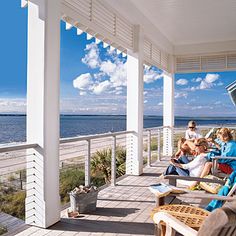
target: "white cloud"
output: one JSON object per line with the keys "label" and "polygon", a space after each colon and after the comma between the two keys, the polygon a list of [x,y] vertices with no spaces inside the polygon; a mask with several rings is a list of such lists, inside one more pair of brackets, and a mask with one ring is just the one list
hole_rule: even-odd
{"label": "white cloud", "polygon": [[[127,85],[127,74],[126,63],[122,62],[124,61],[118,57],[117,54],[107,49],[107,54],[111,57],[105,60],[101,60],[100,54],[98,47],[95,43],[87,44],[85,50],[86,54],[82,60],[88,66],[93,69],[99,69],[94,74],[90,73],[79,75],[73,82],[74,88],[79,89],[80,96],[81,95],[89,94],[94,94],[99,95],[103,93],[111,94],[115,94],[119,95],[123,93],[124,90]],[[144,71],[145,75],[144,76],[144,82],[149,83],[154,81],[163,77],[163,75],[159,72],[151,69]]]}
{"label": "white cloud", "polygon": [[214,82],[219,79],[219,74],[207,74],[205,78],[201,81],[199,88],[201,90],[212,88],[215,85]]}
{"label": "white cloud", "polygon": [[159,79],[163,78],[163,73],[159,74],[158,72],[152,69],[148,70],[149,69],[145,69],[144,72],[144,82],[147,83],[151,83]]}
{"label": "white cloud", "polygon": [[[120,95],[115,95],[111,97],[110,95],[105,96],[101,97],[98,97],[98,99],[94,99],[94,96],[90,94],[86,95],[88,96],[81,96],[80,99],[76,98],[65,98],[60,100],[60,104],[61,112],[64,114],[114,114],[118,115],[121,114],[125,114],[126,110],[126,101],[125,103],[126,98]],[[116,101],[120,100],[120,102],[119,103]]]}
{"label": "white cloud", "polygon": [[87,95],[87,92],[83,91],[81,91],[78,93],[82,96]]}
{"label": "white cloud", "polygon": [[159,101],[158,106],[162,106],[163,104],[164,103],[160,102]]}
{"label": "white cloud", "polygon": [[189,82],[185,79],[180,79],[176,81],[176,84],[179,85],[184,86],[182,85],[187,85],[188,83]]}
{"label": "white cloud", "polygon": [[115,65],[116,65],[113,71],[109,74],[108,75],[110,76],[110,80],[112,84],[112,87],[116,87],[125,86],[127,85],[127,77],[126,64],[124,64],[120,61],[118,60]]}
{"label": "white cloud", "polygon": [[212,87],[214,85],[211,83],[209,83],[204,80],[202,81],[201,82],[199,86],[199,89],[202,90],[208,89]]}
{"label": "white cloud", "polygon": [[208,83],[212,83],[219,79],[219,74],[207,74],[205,78],[205,81]]}
{"label": "white cloud", "polygon": [[197,106],[192,106],[191,108],[192,110],[196,110],[203,109],[203,106],[199,106],[201,105]]}
{"label": "white cloud", "polygon": [[188,94],[189,93],[183,92],[176,92],[175,97],[176,98],[183,98],[181,97],[186,98],[187,98]]}
{"label": "white cloud", "polygon": [[94,94],[98,95],[108,90],[111,85],[111,83],[107,80],[104,81],[94,86],[93,91]]}
{"label": "white cloud", "polygon": [[202,80],[202,78],[200,77],[196,78],[194,78],[190,81],[195,82],[201,82]]}
{"label": "white cloud", "polygon": [[198,77],[198,79],[197,77],[195,81],[198,82],[202,81],[202,78]]}
{"label": "white cloud", "polygon": [[205,77],[204,79],[200,78],[200,77],[195,80],[195,82],[199,82],[201,83],[197,86],[194,86],[186,89],[186,90],[191,91],[202,90],[209,89],[219,84],[221,84],[221,82],[220,82],[217,84],[216,82],[219,78],[220,77],[219,74],[212,74],[208,73]]}
{"label": "white cloud", "polygon": [[112,75],[114,72],[116,68],[116,64],[112,63],[109,59],[108,61],[104,61],[101,63],[100,70],[101,71],[107,74],[108,75]]}
{"label": "white cloud", "polygon": [[86,45],[85,51],[87,51],[87,53],[83,59],[82,57],[82,62],[87,65],[91,68],[94,69],[98,67],[99,67],[100,61],[99,54],[99,50],[97,44],[96,45],[93,41],[93,43]]}
{"label": "white cloud", "polygon": [[85,73],[87,74],[82,74],[79,76],[74,80],[73,81],[73,87],[78,89],[81,90],[86,90],[90,88],[93,83],[92,78],[90,73]]}
{"label": "white cloud", "polygon": [[14,112],[15,113],[25,113],[26,111],[26,99],[22,98],[17,98],[13,99],[9,98],[1,98],[0,101],[0,113],[10,113]]}
{"label": "white cloud", "polygon": [[85,50],[87,53],[83,59],[82,59],[85,64],[92,68],[98,68],[100,72],[97,72],[91,75],[89,73],[78,76],[73,82],[73,87],[84,91],[79,93],[83,96],[85,91],[90,92],[88,93],[93,94],[99,95],[105,92],[109,94],[113,93],[118,95],[123,93],[124,88],[127,84],[126,67],[125,63],[112,53],[112,60],[107,60],[101,61],[98,48],[96,44],[92,43],[87,45]]}

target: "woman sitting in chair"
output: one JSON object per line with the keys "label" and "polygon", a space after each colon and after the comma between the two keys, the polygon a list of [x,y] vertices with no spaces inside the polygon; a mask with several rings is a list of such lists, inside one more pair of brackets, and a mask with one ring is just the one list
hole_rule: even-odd
{"label": "woman sitting in chair", "polygon": [[[218,137],[219,139],[213,142],[216,142],[220,147],[220,152],[216,155],[215,152],[211,152],[207,154],[208,161],[212,159],[210,158],[217,155],[223,156],[221,157],[236,157],[236,143],[233,139],[231,132],[228,128],[221,128],[218,133]],[[231,174],[233,170],[236,170],[236,160],[223,159],[219,159],[218,162],[218,166],[217,166],[222,172],[227,174]],[[201,177],[203,177],[209,173],[213,165],[213,163],[211,162],[207,162],[201,175]]]}
{"label": "woman sitting in chair", "polygon": [[173,175],[188,176],[199,177],[203,170],[204,166],[207,161],[206,157],[206,153],[208,148],[208,143],[205,138],[199,138],[194,141],[195,149],[196,154],[193,160],[191,161],[188,160],[187,157],[183,156],[177,159],[172,159],[170,164],[167,168],[163,175]]}
{"label": "woman sitting in chair", "polygon": [[[217,136],[218,137],[213,143],[220,146],[220,150],[216,153],[217,152],[212,151],[205,155],[208,161],[205,164],[200,176],[202,178],[209,174],[213,165],[211,161],[211,157],[215,156],[230,157],[236,157],[236,143],[233,139],[231,132],[228,128],[221,128],[218,133]],[[236,171],[236,160],[224,159],[219,159],[217,168],[221,170],[221,172],[228,174],[230,174],[234,171]],[[190,187],[190,188],[194,188],[198,183],[199,182],[194,182]]]}

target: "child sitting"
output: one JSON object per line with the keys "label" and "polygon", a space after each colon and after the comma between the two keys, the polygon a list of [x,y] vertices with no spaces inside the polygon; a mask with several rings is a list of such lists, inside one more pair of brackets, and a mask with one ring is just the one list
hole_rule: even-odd
{"label": "child sitting", "polygon": [[180,139],[178,142],[178,150],[174,156],[176,158],[177,158],[184,155],[195,155],[194,149],[195,151],[194,141],[197,139],[202,138],[202,135],[198,133],[196,126],[196,122],[191,120],[191,121],[188,122],[188,128],[185,132],[185,137]]}

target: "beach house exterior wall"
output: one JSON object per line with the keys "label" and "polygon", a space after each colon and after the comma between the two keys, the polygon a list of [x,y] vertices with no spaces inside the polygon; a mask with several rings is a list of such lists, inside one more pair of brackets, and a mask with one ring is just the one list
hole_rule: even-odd
{"label": "beach house exterior wall", "polygon": [[[137,175],[142,174],[143,158],[142,138],[143,120],[143,65],[156,66],[164,71],[163,106],[163,123],[164,127],[163,154],[168,156],[172,154],[173,150],[174,104],[174,73],[236,70],[236,38],[223,42],[212,42],[202,43],[200,39],[191,44],[177,44],[171,36],[176,34],[175,28],[170,27],[173,21],[169,20],[169,10],[173,9],[173,16],[181,22],[182,16],[188,12],[193,12],[204,7],[214,7],[214,0],[204,1],[172,1],[149,0],[149,1],[120,0],[22,0],[22,7],[28,6],[28,70],[27,93],[27,142],[38,143],[39,147],[34,152],[34,158],[28,160],[26,211],[26,223],[46,228],[60,220],[59,181],[59,113],[60,49],[60,19],[65,20],[67,29],[77,27],[77,33],[86,32],[89,37],[96,37],[96,43],[103,42],[104,46],[109,45],[117,49],[117,53],[127,53],[127,130],[135,131],[135,135],[127,139],[130,143],[127,153],[127,173]],[[234,1],[224,1],[221,5],[223,15],[227,16],[235,6]],[[159,28],[161,22],[164,29],[174,29],[169,40]],[[155,11],[162,16],[162,22],[155,20]],[[200,24],[204,31],[211,30],[199,19]],[[192,22],[190,18],[189,22],[185,20],[186,25]],[[232,27],[232,22],[226,23]],[[188,36],[186,31],[183,37]],[[191,33],[195,32],[191,28]]]}

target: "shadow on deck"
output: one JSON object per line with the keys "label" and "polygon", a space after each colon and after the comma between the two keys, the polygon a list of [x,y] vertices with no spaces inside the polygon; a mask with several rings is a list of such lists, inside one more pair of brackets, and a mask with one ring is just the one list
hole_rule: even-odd
{"label": "shadow on deck", "polygon": [[111,186],[105,188],[99,192],[96,212],[89,214],[82,214],[77,218],[67,218],[65,209],[61,214],[61,221],[54,225],[48,229],[40,229],[36,227],[31,227],[25,231],[21,232],[18,236],[25,236],[29,235],[33,236],[48,235],[61,235],[59,236],[79,235],[153,235],[154,231],[154,225],[150,216],[151,211],[155,206],[155,197],[148,189],[149,185],[157,183],[157,178],[163,171],[169,162],[164,160],[151,165],[153,167],[144,167],[144,173],[140,176],[128,176],[119,181],[115,187]]}

